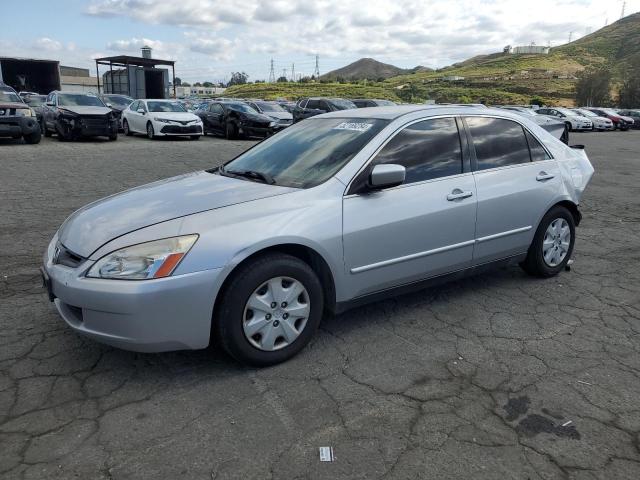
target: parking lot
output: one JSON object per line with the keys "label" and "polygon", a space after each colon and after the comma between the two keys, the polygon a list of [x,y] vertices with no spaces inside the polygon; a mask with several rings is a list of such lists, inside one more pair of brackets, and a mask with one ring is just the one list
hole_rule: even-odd
{"label": "parking lot", "polygon": [[[136,185],[219,164],[254,144],[250,141],[231,141],[215,138],[154,140],[120,136],[117,142],[99,141],[63,142],[45,137],[38,146],[0,139],[0,477],[34,479],[78,478],[293,479],[639,479],[640,471],[640,131],[573,134],[571,143],[584,143],[597,172],[584,197],[572,271],[547,280],[533,279],[514,267],[360,308],[324,321],[312,343],[300,355],[279,366],[259,370],[241,367],[217,350],[142,355],[113,349],[80,337],[67,328],[41,289],[38,269],[44,249],[60,224],[72,211],[96,199]],[[319,462],[318,447],[333,446],[335,462]]]}

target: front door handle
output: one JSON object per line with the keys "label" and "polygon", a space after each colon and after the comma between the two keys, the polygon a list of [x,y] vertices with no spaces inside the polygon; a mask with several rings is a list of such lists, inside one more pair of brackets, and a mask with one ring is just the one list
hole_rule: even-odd
{"label": "front door handle", "polygon": [[447,200],[449,201],[453,201],[462,199],[470,197],[474,194],[470,191],[463,191],[459,189],[455,188],[451,193],[447,195]]}
{"label": "front door handle", "polygon": [[554,178],[554,175],[550,174],[545,173],[547,172],[542,171],[537,175],[536,180],[539,181],[544,181],[549,180]]}

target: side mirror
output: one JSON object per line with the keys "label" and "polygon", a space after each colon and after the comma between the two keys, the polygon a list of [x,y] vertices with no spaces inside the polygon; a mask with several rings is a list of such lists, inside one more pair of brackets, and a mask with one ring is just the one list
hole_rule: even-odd
{"label": "side mirror", "polygon": [[106,103],[106,106],[109,108],[113,108],[113,105],[110,103]]}
{"label": "side mirror", "polygon": [[145,114],[145,110],[141,108],[139,108],[138,110],[137,108],[137,113],[139,113],[143,115]]}
{"label": "side mirror", "polygon": [[47,101],[46,104],[46,106],[51,106],[51,107],[55,106],[53,102],[49,101]]}
{"label": "side mirror", "polygon": [[370,190],[378,190],[392,187],[400,185],[405,182],[406,170],[404,166],[396,164],[380,164],[374,166],[369,176],[368,186]]}

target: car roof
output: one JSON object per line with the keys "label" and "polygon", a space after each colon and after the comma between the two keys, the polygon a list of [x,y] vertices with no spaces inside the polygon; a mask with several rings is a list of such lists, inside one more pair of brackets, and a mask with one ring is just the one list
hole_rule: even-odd
{"label": "car roof", "polygon": [[480,109],[476,106],[460,105],[397,105],[395,106],[369,107],[365,108],[336,111],[316,116],[311,118],[372,118],[389,120],[393,120],[402,116],[418,112],[424,112],[426,116],[449,115],[474,115],[481,114],[505,116],[512,116],[516,119],[522,118],[506,109],[488,108],[484,108]]}

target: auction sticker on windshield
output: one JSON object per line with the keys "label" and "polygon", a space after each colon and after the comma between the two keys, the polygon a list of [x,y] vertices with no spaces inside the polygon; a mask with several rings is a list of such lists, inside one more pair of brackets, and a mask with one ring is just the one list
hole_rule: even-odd
{"label": "auction sticker on windshield", "polygon": [[371,128],[374,124],[366,123],[344,122],[334,127],[333,129],[340,130],[350,130],[354,131],[365,132]]}

